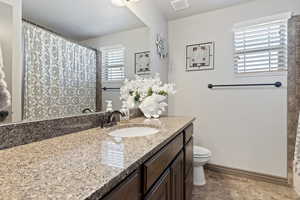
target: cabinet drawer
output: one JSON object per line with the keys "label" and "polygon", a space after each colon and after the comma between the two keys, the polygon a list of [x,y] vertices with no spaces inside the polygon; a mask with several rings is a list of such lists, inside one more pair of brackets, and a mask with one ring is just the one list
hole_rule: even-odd
{"label": "cabinet drawer", "polygon": [[190,200],[192,199],[193,183],[193,168],[192,168],[189,173],[187,177],[186,176],[185,185],[185,200]]}
{"label": "cabinet drawer", "polygon": [[101,199],[104,200],[121,200],[119,199],[126,200],[140,200],[142,199],[141,186],[141,176],[139,171],[136,171],[122,182],[121,184],[111,191],[108,195]]}
{"label": "cabinet drawer", "polygon": [[188,143],[190,139],[193,135],[193,124],[189,125],[184,131],[184,133],[185,137],[184,136],[185,144],[187,144]]}
{"label": "cabinet drawer", "polygon": [[190,171],[193,167],[193,138],[191,138],[189,142],[186,144],[185,149],[185,175],[187,176]]}
{"label": "cabinet drawer", "polygon": [[154,156],[148,161],[144,163],[143,167],[144,181],[144,193],[146,193],[149,189],[160,176],[163,172],[170,164],[175,158],[178,153],[182,150],[183,146],[183,134],[180,134],[173,140],[168,144]]}

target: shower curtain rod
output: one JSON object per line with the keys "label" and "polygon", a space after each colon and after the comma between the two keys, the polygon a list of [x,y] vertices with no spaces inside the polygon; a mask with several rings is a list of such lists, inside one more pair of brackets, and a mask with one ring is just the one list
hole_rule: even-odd
{"label": "shower curtain rod", "polygon": [[52,30],[48,28],[38,24],[27,19],[23,18],[22,17],[22,21],[23,21],[37,27],[42,29],[50,33],[55,34],[55,35],[64,39],[68,41],[76,44],[85,48],[98,52],[99,50],[95,48],[89,47],[85,45],[79,44],[78,41],[68,38],[59,33]]}

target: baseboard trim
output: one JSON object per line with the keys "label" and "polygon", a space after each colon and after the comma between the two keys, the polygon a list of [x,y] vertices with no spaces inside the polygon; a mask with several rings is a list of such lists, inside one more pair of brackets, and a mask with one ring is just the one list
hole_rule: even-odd
{"label": "baseboard trim", "polygon": [[262,181],[275,184],[280,185],[291,187],[291,186],[288,182],[288,178],[284,178],[275,176],[269,175],[243,170],[227,167],[222,166],[213,164],[207,164],[205,167],[205,168],[210,170],[216,172],[224,174],[233,175],[237,176],[244,177],[255,180],[260,181]]}

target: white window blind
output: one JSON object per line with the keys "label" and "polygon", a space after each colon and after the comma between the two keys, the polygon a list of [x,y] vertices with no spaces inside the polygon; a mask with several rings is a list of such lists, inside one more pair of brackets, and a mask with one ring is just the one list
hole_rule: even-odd
{"label": "white window blind", "polygon": [[108,48],[103,48],[101,49],[102,55],[102,80],[105,81],[121,81],[125,79],[125,48],[123,47],[112,47]]}
{"label": "white window blind", "polygon": [[283,71],[287,70],[287,18],[281,19],[275,19],[257,23],[237,28],[234,31],[234,62],[235,72],[239,74],[243,73],[256,72],[266,72]]}

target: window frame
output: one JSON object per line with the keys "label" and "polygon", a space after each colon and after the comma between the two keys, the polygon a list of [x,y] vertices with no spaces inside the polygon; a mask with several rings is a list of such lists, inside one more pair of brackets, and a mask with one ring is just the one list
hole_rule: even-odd
{"label": "window frame", "polygon": [[[124,81],[125,81],[126,77],[127,77],[126,62],[126,47],[120,44],[121,45],[106,46],[102,46],[104,47],[99,48],[99,50],[101,53],[101,82],[104,83],[120,83]],[[103,79],[103,73],[104,67],[106,68],[106,66],[104,66],[103,62],[103,51],[105,51],[111,49],[119,49],[117,48],[122,49],[123,49],[124,53],[124,78],[119,80],[111,80]]]}
{"label": "window frame", "polygon": [[[286,12],[288,13],[283,13],[266,17],[264,17],[252,20],[245,21],[240,23],[234,24],[233,28],[232,41],[232,45],[233,53],[232,57],[233,61],[233,72],[236,77],[243,77],[264,76],[283,76],[287,74],[288,68],[288,47],[285,48],[287,48],[286,53],[286,67],[283,69],[276,70],[272,71],[256,71],[250,72],[248,71],[239,73],[237,69],[236,68],[236,63],[235,65],[236,57],[237,53],[235,45],[236,42],[235,37],[235,33],[240,31],[244,29],[250,28],[254,26],[266,23],[270,23],[270,22],[279,20],[284,21],[285,19],[287,26],[287,32],[288,30],[288,21],[292,16],[292,12]],[[258,50],[256,51],[252,51],[255,52],[259,52],[262,50]],[[286,42],[288,42],[288,36],[287,34],[287,38]],[[247,55],[247,51],[245,51],[246,53]],[[266,50],[267,52],[267,47]]]}

